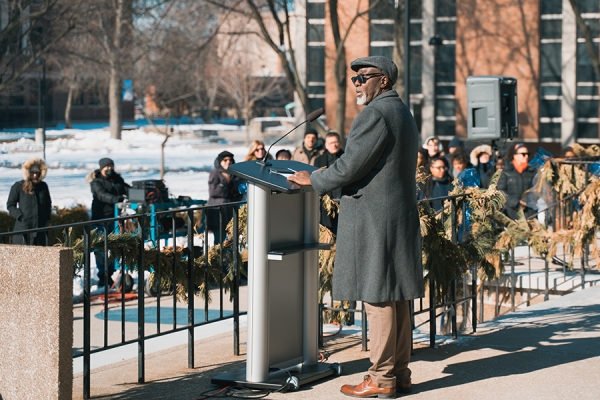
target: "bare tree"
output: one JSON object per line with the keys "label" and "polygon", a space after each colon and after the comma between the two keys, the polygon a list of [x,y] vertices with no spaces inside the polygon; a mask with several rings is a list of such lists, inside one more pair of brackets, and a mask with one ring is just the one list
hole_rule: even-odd
{"label": "bare tree", "polygon": [[[235,1],[211,0],[205,0],[208,2],[237,15],[245,18],[253,23],[246,25],[239,24],[238,30],[229,34],[246,35],[255,35],[259,37],[273,50],[279,61],[283,71],[291,86],[298,96],[303,109],[306,114],[313,111],[310,104],[307,90],[298,71],[296,56],[293,46],[293,39],[291,23],[292,19],[288,0],[239,0]],[[318,129],[324,132],[324,128],[317,126]]]}
{"label": "bare tree", "polygon": [[[364,6],[360,0],[356,9],[348,13],[346,10],[347,23],[342,31],[338,14],[348,7],[340,7],[338,0],[328,0],[329,14],[335,48],[334,66],[337,96],[334,130],[340,133],[345,131],[344,127],[346,116],[346,92],[348,83],[347,80],[347,62],[345,48],[346,41],[356,21],[365,16],[381,2],[386,0],[377,0],[373,2],[367,7],[365,5],[370,3],[366,0]],[[344,135],[342,134],[342,140],[344,140]],[[396,42],[402,42],[401,40]]]}
{"label": "bare tree", "polygon": [[81,29],[76,28],[49,54],[48,63],[51,69],[57,71],[56,77],[53,86],[54,90],[67,91],[67,101],[64,113],[65,123],[66,128],[72,128],[71,111],[74,98],[95,87],[107,87],[107,77],[99,62],[93,57],[100,52],[98,45],[90,36],[85,34]]}
{"label": "bare tree", "polygon": [[50,52],[74,27],[80,15],[80,7],[83,0],[6,0],[0,2],[0,14],[5,16],[4,21],[0,20],[0,93],[14,84],[28,71],[33,67],[37,60]]}
{"label": "bare tree", "polygon": [[250,42],[239,36],[231,36],[222,44],[226,52],[221,58],[222,64],[219,87],[222,91],[222,95],[233,101],[244,120],[246,135],[246,146],[249,146],[249,121],[252,116],[255,103],[277,92],[278,81],[268,73],[253,74],[254,65],[264,65],[266,61],[260,51],[260,47],[253,47]]}

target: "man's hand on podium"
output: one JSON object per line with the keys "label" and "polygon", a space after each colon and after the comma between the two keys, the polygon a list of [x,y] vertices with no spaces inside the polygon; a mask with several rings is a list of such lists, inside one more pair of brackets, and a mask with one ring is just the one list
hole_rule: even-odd
{"label": "man's hand on podium", "polygon": [[307,171],[300,171],[296,172],[292,175],[288,177],[288,181],[294,182],[302,186],[309,186],[311,185],[310,178],[310,173]]}

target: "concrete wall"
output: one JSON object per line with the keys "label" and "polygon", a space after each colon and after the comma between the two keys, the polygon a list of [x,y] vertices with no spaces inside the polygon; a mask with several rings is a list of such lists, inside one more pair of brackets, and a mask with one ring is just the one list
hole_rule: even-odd
{"label": "concrete wall", "polygon": [[52,247],[43,247],[8,245],[0,245],[0,396],[1,400],[22,399],[71,399],[73,378],[72,365],[73,321],[72,290],[73,268],[73,253],[71,249]]}

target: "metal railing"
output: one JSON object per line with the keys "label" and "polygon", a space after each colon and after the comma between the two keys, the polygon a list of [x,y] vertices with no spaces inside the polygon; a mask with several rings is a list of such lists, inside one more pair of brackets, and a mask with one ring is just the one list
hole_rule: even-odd
{"label": "metal railing", "polygon": [[[148,213],[14,232],[0,233],[0,244],[12,235],[28,235],[62,230],[63,246],[70,246],[69,232],[73,229],[83,229],[83,325],[83,348],[79,351],[74,351],[73,358],[83,358],[83,394],[86,399],[90,397],[90,355],[129,344],[137,344],[138,362],[138,382],[145,382],[145,340],[180,331],[187,331],[188,355],[188,367],[194,368],[194,328],[222,320],[233,319],[233,355],[240,355],[239,317],[243,314],[239,306],[240,266],[235,255],[232,263],[233,277],[231,298],[233,310],[232,315],[224,315],[224,256],[222,246],[219,252],[220,279],[211,283],[218,288],[219,298],[218,317],[210,318],[208,295],[203,304],[204,320],[198,322],[195,317],[194,242],[194,234],[204,234],[202,256],[207,266],[209,250],[206,230],[194,232],[197,222],[194,211],[203,211],[204,227],[208,226],[206,209],[218,209],[222,218],[224,208],[233,206],[233,249],[239,249],[238,207],[246,202],[238,202],[215,206],[200,206],[153,212],[150,219]],[[121,290],[115,299],[120,302],[119,339],[115,341],[109,340],[110,326],[108,277],[105,273],[104,292],[100,298],[101,302],[95,302],[91,295],[91,274],[92,232],[95,226],[103,226],[103,252],[107,260],[109,252],[109,227],[133,220],[142,239],[146,229],[155,229],[157,226],[146,226],[148,221],[157,221],[160,215],[171,218],[172,226],[168,233],[163,234],[164,238],[169,235],[175,248],[178,237],[183,237],[188,250],[186,275],[187,283],[187,316],[185,324],[179,323],[177,317],[177,299],[174,286],[171,290],[172,323],[167,330],[162,322],[161,306],[164,295],[159,284],[156,293],[156,325],[154,333],[147,333],[145,283],[144,267],[138,268],[137,325],[137,337],[130,339],[126,337],[127,326],[126,313],[128,300],[125,291]],[[476,266],[470,266],[470,271],[455,279],[452,284],[449,297],[442,302],[436,302],[436,276],[430,276],[428,281],[429,299],[422,298],[411,302],[411,317],[413,328],[415,328],[415,317],[422,314],[429,317],[423,324],[429,324],[429,345],[434,348],[437,329],[436,324],[439,317],[449,314],[451,334],[455,339],[458,335],[457,309],[462,304],[463,328],[470,313],[472,331],[476,332],[478,323],[484,320],[484,297],[485,282],[481,281],[479,297],[477,281]],[[545,259],[545,288],[532,298],[532,288],[529,284],[527,300],[516,304],[516,284],[515,257],[513,251],[510,263],[510,285],[511,311],[524,304],[528,305],[538,296],[543,296],[546,301],[554,289],[549,282],[549,263]],[[161,268],[161,259],[166,256],[161,252],[161,235],[157,241],[139,240],[136,266],[146,266],[145,254],[150,247],[157,250],[154,274],[157,282],[161,282],[161,275],[168,272]],[[323,311],[342,311],[362,314],[362,348],[367,351],[367,319],[364,307],[338,308],[320,304],[319,345],[323,345]],[[568,221],[565,203],[575,201],[576,194],[552,202],[544,211],[550,216],[553,227],[564,226]],[[458,208],[458,202],[466,195],[456,195],[422,201],[449,200],[450,204],[451,239],[454,244],[458,239],[459,226],[457,217],[459,212],[465,216],[466,201]],[[100,305],[103,323],[101,344],[92,349],[91,336],[92,307]],[[584,255],[581,260],[580,287],[586,287],[585,275],[589,262],[589,256]],[[176,226],[175,214],[185,214],[187,228],[183,236]],[[500,285],[497,279],[495,283],[496,297],[495,315],[500,315]],[[125,277],[127,266],[122,255],[118,263],[121,279]],[[529,276],[531,277],[531,251],[529,251]],[[209,284],[208,270],[205,270],[205,283]],[[223,221],[220,217],[220,230],[224,231]],[[173,278],[177,264],[173,261]],[[567,270],[563,264],[563,270],[566,280]],[[178,257],[177,251],[173,251],[172,257]],[[588,165],[586,169],[586,183],[588,176]],[[458,293],[462,283],[462,294]]]}
{"label": "metal railing", "polygon": [[[436,301],[436,277],[430,272],[428,276],[428,303],[427,307],[423,298],[410,301],[411,320],[412,328],[416,329],[415,316],[422,314],[427,314],[429,318],[425,323],[429,322],[429,335],[430,347],[435,347],[437,329],[436,324],[437,318],[446,314],[450,314],[450,324],[452,337],[457,339],[458,333],[456,308],[461,304],[465,305],[470,302],[472,314],[472,330],[475,334],[477,327],[477,284],[475,267],[470,267],[471,273],[458,277],[451,282],[450,297],[441,302]],[[361,313],[361,324],[362,350],[367,352],[367,317],[363,301],[360,308],[333,307],[332,305],[320,304],[320,317],[319,346],[322,348],[324,340],[323,325],[324,320],[323,315],[324,311],[334,312]],[[458,231],[459,227],[457,217],[459,210],[463,215],[464,220],[468,205],[463,200],[461,208],[457,204],[459,200],[464,199],[468,195],[460,194],[421,200],[419,202],[427,202],[432,205],[437,201],[450,201],[451,241],[455,244],[458,240]],[[463,281],[463,295],[459,299],[457,291],[457,285]],[[471,278],[471,290],[469,294],[467,282],[469,274]],[[441,224],[445,223],[445,215],[441,212]]]}
{"label": "metal railing", "polygon": [[[240,269],[237,254],[232,256],[232,265],[228,266],[224,264],[224,255],[222,245],[219,252],[219,277],[217,281],[211,280],[206,267],[204,280],[206,293],[204,304],[204,321],[196,321],[195,296],[199,288],[195,285],[194,248],[194,234],[204,233],[202,256],[207,267],[209,253],[207,231],[193,232],[196,225],[194,211],[202,211],[205,228],[208,221],[206,210],[219,210],[220,231],[224,232],[223,210],[227,207],[233,209],[232,249],[239,249],[238,214],[238,206],[246,202],[238,202],[215,206],[200,206],[153,212],[151,218],[149,212],[113,218],[20,231],[0,233],[0,242],[13,235],[24,235],[27,244],[30,235],[40,233],[47,234],[51,231],[61,230],[64,238],[63,246],[71,246],[69,232],[73,229],[83,229],[83,294],[82,298],[83,312],[83,346],[81,350],[74,349],[73,358],[83,357],[83,398],[90,399],[90,383],[91,355],[97,353],[122,346],[137,343],[138,365],[138,383],[145,382],[145,340],[181,331],[187,331],[188,357],[188,368],[194,368],[194,328],[200,326],[233,318],[233,351],[236,356],[240,354],[239,319],[242,314],[239,303]],[[168,273],[161,268],[161,259],[166,256],[161,251],[161,237],[153,242],[145,240],[147,229],[156,229],[156,226],[146,226],[147,220],[157,221],[157,216],[170,217],[172,222],[170,232],[163,234],[162,238],[172,240],[173,246],[173,258],[182,257],[187,260],[187,320],[183,324],[177,320],[177,308],[176,284],[170,288],[172,300],[172,325],[165,330],[164,316],[161,317],[161,300],[163,296],[161,284],[161,274]],[[142,240],[138,241],[137,259],[135,265],[126,265],[123,255],[117,257],[121,288],[120,292],[110,292],[108,283],[109,227],[116,225],[122,227],[124,223],[133,221],[137,227],[135,232]],[[99,226],[103,228],[103,251],[105,267],[104,282],[104,291],[99,296],[100,302],[94,300],[91,291],[91,261],[93,230]],[[151,248],[157,249],[154,272],[155,280],[159,284],[156,288],[156,325],[154,333],[147,333],[145,288],[146,290],[145,266],[149,264],[145,259],[147,251]],[[128,339],[126,315],[131,308],[128,304],[130,300],[125,288],[126,269],[137,268],[138,274],[136,337]],[[109,340],[109,333],[114,325],[109,323],[109,294],[119,303],[120,315],[119,326],[120,334],[117,340]],[[233,280],[231,285],[233,310],[230,316],[224,314],[224,289],[223,278],[226,271],[226,267],[233,269]],[[101,343],[92,348],[92,308],[100,305],[103,322]],[[209,315],[208,285],[219,288],[219,307],[217,316]],[[176,229],[176,214],[185,214],[187,229],[185,233]],[[175,250],[178,237],[183,237],[186,242],[187,255]],[[173,261],[172,282],[176,282],[177,263]],[[221,244],[225,238],[221,233]]]}
{"label": "metal railing", "polygon": [[[429,324],[429,347],[435,347],[437,331],[437,319],[449,313],[450,334],[456,340],[459,330],[466,330],[468,317],[471,319],[471,329],[474,334],[477,330],[477,324],[485,320],[485,310],[484,291],[491,288],[495,291],[494,302],[494,311],[491,319],[516,309],[521,306],[530,306],[535,300],[548,301],[551,294],[561,295],[596,284],[600,284],[600,274],[595,274],[598,279],[586,283],[586,271],[589,275],[589,249],[585,246],[579,267],[575,264],[570,271],[566,259],[566,252],[563,247],[563,258],[554,257],[552,261],[561,267],[563,276],[561,286],[572,282],[572,288],[560,290],[556,279],[550,285],[550,262],[542,256],[543,266],[544,288],[534,290],[531,283],[536,272],[532,267],[532,260],[536,261],[529,245],[527,249],[527,271],[519,274],[521,285],[517,285],[516,259],[514,247],[510,253],[508,271],[487,285],[485,276],[480,281],[478,287],[477,266],[469,266],[469,272],[458,277],[452,282],[449,298],[441,302],[436,302],[436,277],[430,273],[428,279],[428,305],[425,305],[426,300],[422,298],[411,301],[411,317],[413,329],[417,327],[415,323],[415,315],[427,314],[428,318],[423,324]],[[575,159],[555,161],[556,163],[571,165],[575,175],[575,167],[584,170],[586,186],[577,192],[559,199],[554,191],[551,203],[530,218],[536,218],[543,213],[546,217],[545,224],[554,231],[569,225],[570,217],[568,211],[576,208],[577,197],[590,183],[590,166],[599,162],[600,157],[582,157]],[[356,307],[335,307],[321,303],[319,345],[323,347],[323,312],[334,311],[361,314],[362,350],[367,351],[367,316],[363,305]],[[457,195],[423,200],[419,202],[450,201],[451,239],[453,243],[457,243],[457,202],[466,195]],[[462,304],[463,327],[459,329],[457,325],[457,309]],[[517,291],[524,292],[523,284],[527,280],[526,299],[517,302]],[[500,289],[500,280],[509,277],[509,284]],[[467,202],[462,202],[461,212],[464,220]],[[510,307],[502,313],[502,304],[510,300]],[[462,285],[462,295],[458,297],[457,288]],[[441,216],[443,224],[444,215],[442,212]]]}

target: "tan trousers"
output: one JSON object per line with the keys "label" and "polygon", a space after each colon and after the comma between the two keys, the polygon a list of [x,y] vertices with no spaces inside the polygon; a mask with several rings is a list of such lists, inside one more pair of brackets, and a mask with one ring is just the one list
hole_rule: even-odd
{"label": "tan trousers", "polygon": [[396,380],[406,379],[410,377],[411,372],[408,366],[410,359],[412,331],[409,308],[409,301],[396,301],[398,302],[365,303],[369,327],[369,334],[371,346],[370,357],[372,364],[368,372],[372,380],[378,387],[385,388],[396,387]]}

